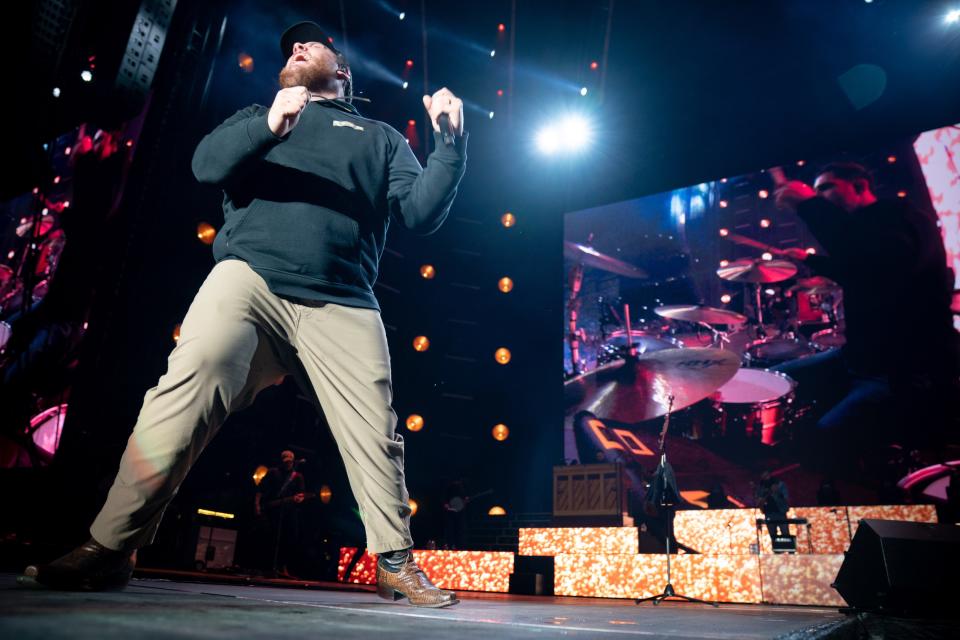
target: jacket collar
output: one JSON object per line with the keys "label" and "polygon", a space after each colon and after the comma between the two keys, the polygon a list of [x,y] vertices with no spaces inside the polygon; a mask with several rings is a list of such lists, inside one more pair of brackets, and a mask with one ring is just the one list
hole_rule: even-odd
{"label": "jacket collar", "polygon": [[360,115],[358,111],[354,105],[341,99],[321,99],[312,101],[323,107],[333,108],[356,115]]}

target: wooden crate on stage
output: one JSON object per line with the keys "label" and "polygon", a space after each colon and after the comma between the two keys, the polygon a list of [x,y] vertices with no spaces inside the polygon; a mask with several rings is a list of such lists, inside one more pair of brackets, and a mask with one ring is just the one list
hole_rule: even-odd
{"label": "wooden crate on stage", "polygon": [[626,524],[626,499],[622,466],[614,463],[584,465],[558,466],[553,468],[553,514],[557,521],[573,524],[619,525]]}

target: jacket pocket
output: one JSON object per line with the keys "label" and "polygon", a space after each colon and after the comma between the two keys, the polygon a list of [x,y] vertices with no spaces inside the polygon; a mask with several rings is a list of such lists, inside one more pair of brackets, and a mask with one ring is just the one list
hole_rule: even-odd
{"label": "jacket pocket", "polygon": [[338,212],[311,204],[298,202],[268,203],[258,200],[258,206],[251,205],[246,215],[238,221],[231,235],[231,244],[243,245],[247,253],[256,256],[255,263],[260,266],[335,284],[362,286],[361,252],[358,222],[351,217]]}

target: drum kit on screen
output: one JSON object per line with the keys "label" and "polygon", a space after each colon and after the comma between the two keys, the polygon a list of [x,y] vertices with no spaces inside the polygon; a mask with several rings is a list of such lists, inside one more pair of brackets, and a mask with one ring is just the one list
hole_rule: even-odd
{"label": "drum kit on screen", "polygon": [[[592,336],[578,326],[579,294],[585,267],[636,279],[647,278],[645,271],[588,247],[567,242],[564,256],[571,262],[567,346],[571,368],[566,371],[565,393],[569,409],[588,410],[600,417],[631,424],[687,409],[692,418],[684,425],[685,436],[696,439],[715,438],[749,440],[772,446],[786,438],[791,425],[810,408],[795,404],[797,382],[771,367],[843,346],[841,303],[842,291],[837,284],[823,277],[796,278],[798,270],[794,263],[775,259],[742,259],[725,263],[716,273],[721,280],[744,285],[753,304],[749,315],[706,305],[671,305],[652,308],[656,318],[633,329],[628,304],[620,311],[601,300],[601,316],[619,327],[607,333],[601,320],[599,335]],[[666,399],[673,397],[672,408]]]}

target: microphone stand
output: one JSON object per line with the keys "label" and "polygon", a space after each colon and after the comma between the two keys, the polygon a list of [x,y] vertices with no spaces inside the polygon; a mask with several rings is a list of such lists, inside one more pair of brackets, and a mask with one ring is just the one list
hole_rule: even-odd
{"label": "microphone stand", "polygon": [[714,607],[718,607],[717,603],[691,597],[676,592],[671,582],[671,556],[670,541],[673,534],[673,512],[675,504],[673,498],[668,495],[672,491],[673,496],[679,495],[672,469],[667,461],[666,448],[666,436],[668,431],[674,396],[670,394],[668,408],[659,440],[660,462],[653,479],[654,495],[657,504],[665,510],[666,524],[664,528],[665,538],[665,550],[667,566],[666,584],[663,591],[657,595],[635,599],[635,605],[651,600],[655,606],[671,597],[686,602],[708,604]]}

